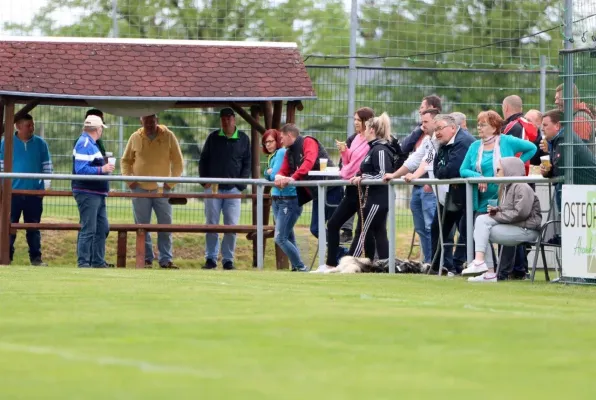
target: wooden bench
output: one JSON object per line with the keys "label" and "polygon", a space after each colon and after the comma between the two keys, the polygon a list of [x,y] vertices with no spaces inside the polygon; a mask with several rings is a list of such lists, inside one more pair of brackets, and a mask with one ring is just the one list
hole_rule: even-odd
{"label": "wooden bench", "polygon": [[[256,226],[252,225],[191,225],[169,224],[110,224],[110,231],[118,232],[117,243],[117,267],[122,268],[126,268],[127,232],[136,232],[136,268],[145,268],[145,234],[148,232],[166,232],[173,233],[177,232],[194,233],[239,233],[256,234],[257,230]],[[80,224],[76,223],[11,223],[10,228],[11,235],[22,229],[70,231],[71,230],[80,230]],[[263,230],[264,236],[270,236],[274,231],[274,226],[264,226]]]}

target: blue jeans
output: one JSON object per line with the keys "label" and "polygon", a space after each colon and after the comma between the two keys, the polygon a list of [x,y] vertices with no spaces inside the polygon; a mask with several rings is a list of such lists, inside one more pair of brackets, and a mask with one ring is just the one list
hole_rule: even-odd
{"label": "blue jeans", "polygon": [[[42,197],[34,196],[29,196],[13,195],[11,202],[11,213],[10,215],[12,223],[18,223],[22,214],[25,223],[38,223],[40,222],[43,209],[43,201]],[[26,230],[26,239],[28,244],[30,261],[40,260],[42,255],[41,250],[41,235],[39,230]],[[16,240],[16,234],[10,234],[10,259],[12,262],[15,249],[14,248],[14,244]]]}
{"label": "blue jeans", "polygon": [[292,269],[301,270],[305,268],[303,261],[301,259],[300,252],[296,242],[294,231],[294,227],[302,212],[302,207],[298,206],[298,202],[297,198],[280,200],[273,199],[273,215],[275,219],[275,242],[287,256],[292,266]]}
{"label": "blue jeans", "polygon": [[[330,219],[338,205],[339,205],[343,197],[343,187],[328,187],[326,194],[325,217],[325,223]],[[318,238],[318,196],[314,195],[312,203],[312,214],[310,227],[310,231],[312,235]],[[315,188],[308,188],[312,191],[316,192],[318,188],[314,187]]]}
{"label": "blue jeans", "polygon": [[[167,198],[133,198],[132,203],[135,223],[140,224],[151,224],[152,211],[154,210],[158,224],[172,224],[172,207]],[[171,262],[173,257],[172,234],[167,232],[158,232],[157,237],[159,256],[159,261],[160,266],[164,266]],[[145,240],[145,261],[149,263],[153,262],[155,257],[150,233],[146,231]],[[132,190],[136,193],[157,193],[157,190],[146,190],[138,187]],[[164,189],[165,194],[170,190]]]}
{"label": "blue jeans", "polygon": [[418,235],[420,240],[420,244],[423,256],[423,263],[432,263],[432,252],[431,229],[436,210],[436,198],[433,192],[425,192],[421,186],[414,186],[412,192],[410,207],[412,212],[415,231]]}
{"label": "blue jeans", "polygon": [[[220,223],[220,217],[223,212],[223,221],[224,225],[238,225],[241,212],[241,199],[219,199],[211,198],[205,200],[205,212],[207,224],[216,225]],[[233,263],[236,240],[236,233],[225,233],[221,244],[222,262],[225,263],[229,261]],[[206,258],[216,262],[218,258],[219,250],[219,235],[216,233],[206,233]],[[225,194],[237,194],[241,193],[237,188],[225,189],[220,188],[218,193]],[[205,190],[206,193],[211,193],[211,188]]]}
{"label": "blue jeans", "polygon": [[79,267],[103,267],[106,263],[105,258],[106,238],[109,232],[109,225],[106,210],[106,196],[94,194],[75,192],[74,195],[79,210],[81,229],[78,237],[77,252],[77,262]]}

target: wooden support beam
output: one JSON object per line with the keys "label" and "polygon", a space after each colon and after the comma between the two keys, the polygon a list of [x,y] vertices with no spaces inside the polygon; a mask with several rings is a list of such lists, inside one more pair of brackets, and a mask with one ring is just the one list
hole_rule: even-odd
{"label": "wooden support beam", "polygon": [[3,99],[1,97],[0,99],[0,140],[1,140],[4,129],[4,108],[5,104]]}
{"label": "wooden support beam", "polygon": [[273,104],[272,129],[278,129],[278,131],[281,127],[281,121],[283,109],[283,101],[275,101]]}
{"label": "wooden support beam", "polygon": [[232,102],[228,105],[247,122],[258,132],[262,134],[267,130],[254,118],[235,102]]}
{"label": "wooden support beam", "polygon": [[138,229],[136,235],[136,268],[145,268],[145,239],[146,231],[143,229]]}
{"label": "wooden support beam", "polygon": [[288,101],[286,107],[287,107],[286,112],[286,123],[295,123],[296,111],[296,102],[294,101]]}
{"label": "wooden support beam", "polygon": [[[10,265],[10,217],[11,207],[12,185],[12,179],[2,179],[2,187],[0,211],[0,265]],[[6,134],[4,140],[4,147],[5,151],[4,158],[4,172],[13,172],[13,134]],[[4,122],[5,131],[10,133],[14,124],[14,113],[15,105],[13,99],[5,99]]]}
{"label": "wooden support beam", "polygon": [[126,263],[127,241],[127,231],[119,231],[117,239],[117,261],[116,268],[126,268]]}
{"label": "wooden support beam", "polygon": [[[260,178],[260,153],[261,135],[255,125],[259,125],[260,111],[260,107],[254,105],[250,110],[251,114],[250,117],[257,123],[251,127],[251,169],[252,173],[251,177],[256,179]],[[252,201],[252,224],[257,226],[257,201],[255,197]],[[257,239],[255,234],[252,242],[253,244],[253,267],[257,267]],[[256,194],[257,190],[257,186],[252,184],[251,189],[253,194]],[[263,248],[263,255],[265,253]],[[264,243],[264,247],[265,249],[265,241]]]}
{"label": "wooden support beam", "polygon": [[271,101],[266,101],[262,103],[262,113],[264,116],[265,128],[267,129],[271,129],[273,125],[272,126],[273,116],[273,106]]}

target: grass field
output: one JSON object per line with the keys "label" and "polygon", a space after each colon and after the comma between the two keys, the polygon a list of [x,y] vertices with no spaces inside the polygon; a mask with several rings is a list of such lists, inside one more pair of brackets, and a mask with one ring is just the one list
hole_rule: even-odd
{"label": "grass field", "polygon": [[596,317],[592,309],[596,299],[596,288],[521,282],[475,285],[454,279],[420,276],[357,275],[341,276],[245,271],[78,270],[74,268],[40,268],[12,267],[0,269],[0,399],[58,398],[63,399],[337,399],[509,399],[592,399],[596,394],[594,383]]}

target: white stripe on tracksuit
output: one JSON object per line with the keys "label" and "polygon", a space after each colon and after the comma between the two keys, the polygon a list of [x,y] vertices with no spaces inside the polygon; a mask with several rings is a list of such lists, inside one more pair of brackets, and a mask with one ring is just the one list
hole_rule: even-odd
{"label": "white stripe on tracksuit", "polygon": [[379,174],[372,176],[373,175],[364,174],[362,175],[363,179],[379,179],[383,178],[386,172],[385,169],[385,154],[382,150],[378,152],[379,162],[379,167],[380,169]]}
{"label": "white stripe on tracksuit", "polygon": [[[379,205],[373,204],[370,209],[365,221],[362,225],[361,230],[361,237],[365,238],[372,222],[379,208]],[[353,257],[361,257],[365,240],[359,240],[354,252]]]}

